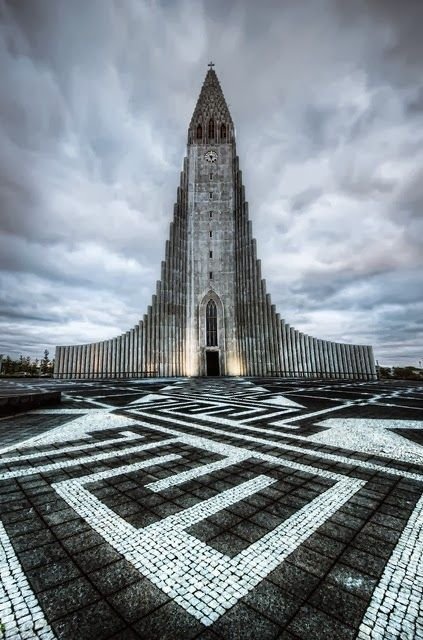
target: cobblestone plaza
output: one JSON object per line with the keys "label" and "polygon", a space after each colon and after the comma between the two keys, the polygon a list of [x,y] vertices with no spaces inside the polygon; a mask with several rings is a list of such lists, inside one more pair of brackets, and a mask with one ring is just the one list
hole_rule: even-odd
{"label": "cobblestone plaza", "polygon": [[423,639],[422,599],[423,583],[423,507],[422,388],[419,383],[234,377],[100,380],[2,381],[2,388],[61,390],[62,404],[0,419],[1,449],[0,604],[3,638],[84,639],[286,639]]}

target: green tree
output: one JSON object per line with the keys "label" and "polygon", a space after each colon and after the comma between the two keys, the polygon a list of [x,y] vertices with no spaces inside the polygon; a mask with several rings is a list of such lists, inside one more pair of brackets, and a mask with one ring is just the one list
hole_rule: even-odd
{"label": "green tree", "polygon": [[44,355],[41,361],[41,372],[42,374],[46,374],[50,373],[51,365],[51,363],[49,357],[49,352],[46,348],[44,351]]}

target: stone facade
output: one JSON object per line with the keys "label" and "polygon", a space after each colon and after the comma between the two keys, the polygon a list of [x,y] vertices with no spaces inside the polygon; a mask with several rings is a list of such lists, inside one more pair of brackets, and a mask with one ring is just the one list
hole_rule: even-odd
{"label": "stone facade", "polygon": [[184,164],[159,281],[147,312],[137,325],[120,336],[103,342],[85,345],[56,347],[55,376],[61,378],[232,375],[261,376],[288,376],[369,379],[376,377],[372,348],[367,346],[333,343],[306,335],[287,324],[276,311],[267,292],[256,250],[236,149],[234,126],[216,74],[212,68],[207,73],[188,131],[188,149]]}

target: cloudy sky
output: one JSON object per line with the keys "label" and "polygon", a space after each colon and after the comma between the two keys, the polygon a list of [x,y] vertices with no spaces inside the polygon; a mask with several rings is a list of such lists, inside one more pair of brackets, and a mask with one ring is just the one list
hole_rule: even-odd
{"label": "cloudy sky", "polygon": [[214,63],[237,129],[237,146],[264,275],[279,313],[298,329],[325,339],[374,344],[376,358],[384,364],[417,364],[423,357],[422,323],[423,203],[423,2],[419,0],[273,0],[53,0],[0,0],[0,353],[41,355],[45,347],[107,339],[133,326],[147,309],[159,272],[185,149],[187,128],[210,58]]}

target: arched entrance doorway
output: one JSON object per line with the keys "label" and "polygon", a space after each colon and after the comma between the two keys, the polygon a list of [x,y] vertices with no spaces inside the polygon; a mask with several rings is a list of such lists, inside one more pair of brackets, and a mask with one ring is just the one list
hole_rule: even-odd
{"label": "arched entrance doorway", "polygon": [[206,376],[220,376],[219,355],[218,351],[206,350]]}
{"label": "arched entrance doorway", "polygon": [[202,376],[220,376],[225,375],[226,366],[225,353],[225,329],[224,308],[221,300],[215,291],[209,289],[204,295],[198,307],[198,341],[200,361],[199,364],[199,374]]}
{"label": "arched entrance doorway", "polygon": [[217,317],[217,309],[216,302],[212,299],[210,299],[207,304],[206,309],[206,348],[205,354],[206,358],[206,376],[220,376],[220,371],[219,361],[218,340]]}

